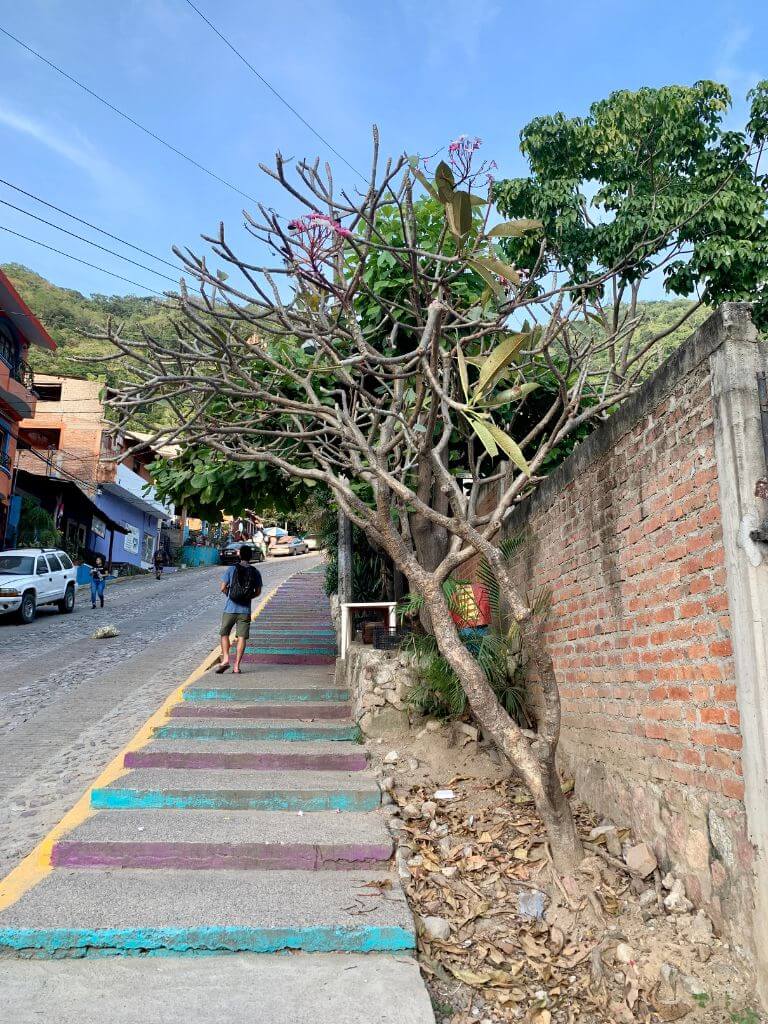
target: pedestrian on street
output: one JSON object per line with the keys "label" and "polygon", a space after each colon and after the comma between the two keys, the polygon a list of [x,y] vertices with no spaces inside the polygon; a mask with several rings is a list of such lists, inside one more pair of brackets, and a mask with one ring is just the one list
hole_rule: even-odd
{"label": "pedestrian on street", "polygon": [[226,597],[220,632],[221,648],[221,658],[215,670],[217,674],[225,673],[229,667],[229,658],[231,642],[230,635],[234,626],[236,633],[236,652],[233,670],[236,675],[240,673],[240,665],[250,633],[251,615],[251,601],[261,594],[263,584],[261,575],[257,569],[250,565],[253,550],[247,545],[243,545],[239,551],[239,562],[227,568],[222,578],[221,591]]}
{"label": "pedestrian on street", "polygon": [[107,573],[101,556],[97,556],[94,565],[91,569],[90,591],[91,595],[92,608],[96,609],[96,601],[98,596],[101,608],[104,608],[104,596]]}
{"label": "pedestrian on street", "polygon": [[163,553],[160,547],[158,546],[154,554],[154,558],[153,559],[156,578],[157,580],[161,579],[163,571],[164,561],[165,561]]}

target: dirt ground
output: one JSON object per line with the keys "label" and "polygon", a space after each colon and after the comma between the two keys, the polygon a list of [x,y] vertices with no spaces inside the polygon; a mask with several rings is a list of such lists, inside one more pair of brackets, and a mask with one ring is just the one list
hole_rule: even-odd
{"label": "dirt ground", "polygon": [[495,750],[477,741],[473,727],[426,722],[412,732],[372,744],[373,763],[392,798],[390,826],[398,845],[398,867],[419,927],[419,960],[432,997],[438,1024],[495,1024],[520,1020],[533,1024],[690,1020],[691,1024],[757,1024],[762,1020],[749,967],[728,942],[714,935],[708,917],[689,906],[678,881],[673,913],[664,905],[676,880],[655,871],[642,880],[627,869],[623,856],[636,842],[628,830],[617,830],[574,802],[577,826],[590,851],[576,877],[555,874],[543,829],[525,789],[508,774]]}

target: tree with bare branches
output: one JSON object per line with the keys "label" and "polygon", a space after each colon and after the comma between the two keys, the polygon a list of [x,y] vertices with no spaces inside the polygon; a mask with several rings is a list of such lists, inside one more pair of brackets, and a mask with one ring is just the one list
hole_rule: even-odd
{"label": "tree with bare branches", "polygon": [[[223,226],[207,242],[228,273],[210,271],[205,257],[177,250],[197,290],[182,283],[173,343],[151,336],[132,342],[112,323],[106,332],[132,373],[112,403],[126,421],[145,406],[163,402],[174,425],[159,429],[157,440],[204,446],[236,463],[261,463],[310,486],[326,486],[347,516],[393,559],[423,603],[440,652],[460,679],[473,713],[527,785],[548,832],[555,865],[572,871],[583,853],[555,764],[561,716],[557,678],[525,594],[519,590],[497,540],[513,506],[537,486],[559,448],[613,411],[638,385],[658,337],[637,341],[637,308],[616,299],[642,279],[686,258],[686,225],[701,207],[680,206],[676,221],[653,219],[610,259],[576,268],[559,263],[537,217],[500,220],[494,203],[493,166],[478,162],[479,140],[463,137],[450,144],[448,157],[431,172],[423,160],[406,156],[382,160],[375,130],[369,179],[362,193],[337,187],[330,167],[303,161],[292,167],[279,155],[266,172],[284,191],[289,217],[266,206],[244,217],[263,259],[251,260],[233,251]],[[460,638],[444,583],[475,553],[490,566],[529,653],[542,697],[534,739],[503,710],[484,672]],[[742,170],[745,154],[722,160],[710,192],[717,197]],[[525,267],[508,255],[517,250],[526,252]]]}

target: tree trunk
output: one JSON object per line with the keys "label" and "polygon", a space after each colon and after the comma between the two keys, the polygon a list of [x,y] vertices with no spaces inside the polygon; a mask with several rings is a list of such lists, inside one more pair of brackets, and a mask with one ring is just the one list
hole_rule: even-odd
{"label": "tree trunk", "polygon": [[[466,694],[474,715],[523,780],[533,799],[537,810],[547,831],[555,868],[562,873],[573,873],[585,854],[568,803],[563,792],[555,762],[557,737],[548,738],[542,735],[532,742],[528,740],[514,721],[503,708],[481,668],[462,642],[441,589],[433,581],[422,578],[420,588],[424,594],[438,648],[456,673]],[[536,663],[540,673],[548,658],[538,647]]]}

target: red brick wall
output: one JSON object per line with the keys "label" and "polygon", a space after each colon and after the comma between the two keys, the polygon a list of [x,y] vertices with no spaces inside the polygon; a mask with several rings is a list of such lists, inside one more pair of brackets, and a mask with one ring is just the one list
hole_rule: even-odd
{"label": "red brick wall", "polygon": [[552,607],[545,634],[560,682],[563,712],[562,765],[576,777],[576,793],[612,820],[631,826],[654,845],[664,868],[674,867],[684,875],[690,897],[707,906],[721,926],[732,912],[749,904],[747,872],[752,852],[745,838],[741,749],[720,516],[709,363],[694,346],[687,356],[666,367],[622,419],[597,432],[511,520],[509,531],[527,530],[517,564],[519,583],[529,591],[544,585],[552,590]]}

